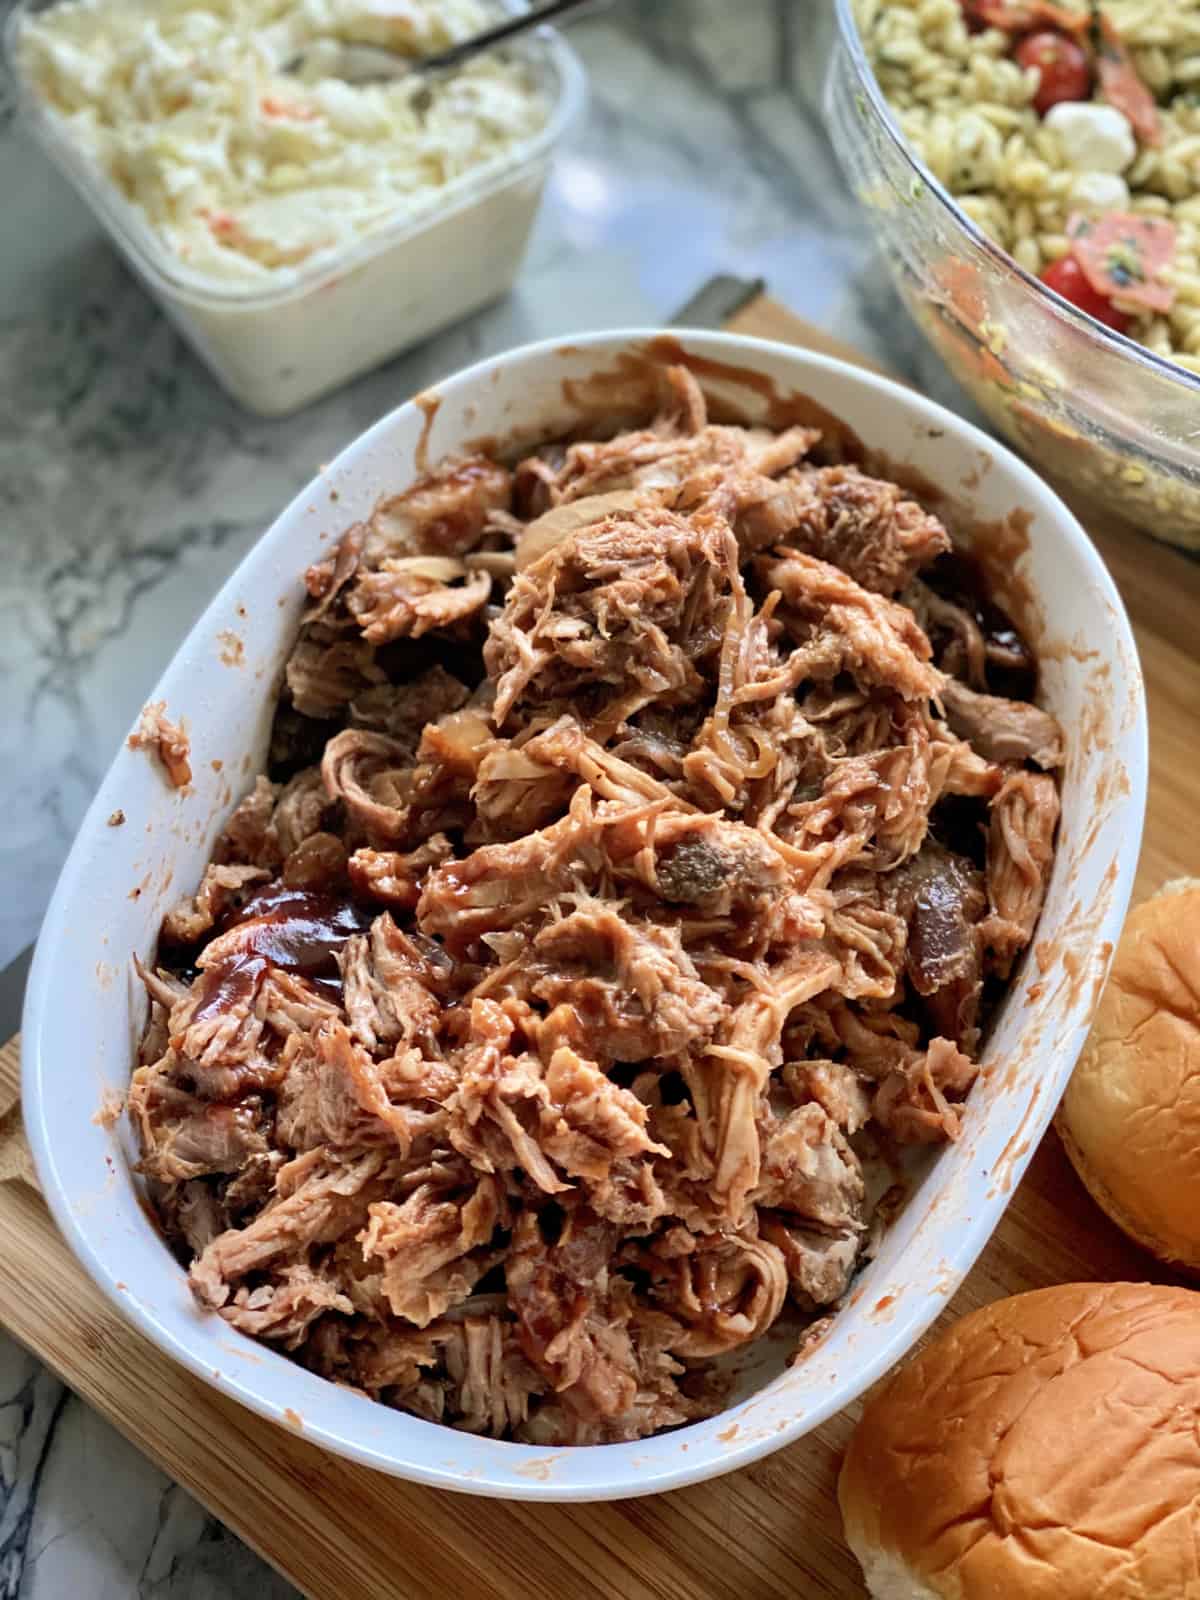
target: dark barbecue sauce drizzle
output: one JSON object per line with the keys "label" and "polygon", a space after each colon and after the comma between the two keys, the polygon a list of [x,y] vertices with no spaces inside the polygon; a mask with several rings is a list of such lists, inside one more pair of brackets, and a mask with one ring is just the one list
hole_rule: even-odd
{"label": "dark barbecue sauce drizzle", "polygon": [[271,965],[307,979],[336,999],[341,997],[341,980],[336,957],[351,936],[368,929],[374,913],[344,896],[290,887],[276,882],[256,891],[222,920],[222,933],[238,927],[244,930],[245,940],[238,943],[241,954],[258,956]]}
{"label": "dark barbecue sauce drizzle", "polygon": [[196,1019],[218,1012],[252,995],[270,966],[302,977],[333,1001],[340,1002],[343,987],[336,957],[351,936],[367,930],[378,911],[340,895],[300,889],[276,882],[254,892],[223,916],[211,937],[242,929],[236,948],[217,964],[201,970],[196,964],[203,952],[203,945],[184,952],[164,951],[164,962],[188,983],[200,977],[204,985]]}
{"label": "dark barbecue sauce drizzle", "polygon": [[981,632],[987,653],[987,685],[989,692],[1017,700],[1033,701],[1036,697],[1037,665],[1032,652],[1010,617],[989,598],[987,574],[980,562],[963,550],[955,550],[940,557],[920,573],[924,583],[944,599],[964,610],[975,621]]}
{"label": "dark barbecue sauce drizzle", "polygon": [[267,970],[267,964],[261,957],[250,954],[237,954],[199,973],[200,983],[200,997],[192,1017],[192,1025],[235,1006],[252,997]]}

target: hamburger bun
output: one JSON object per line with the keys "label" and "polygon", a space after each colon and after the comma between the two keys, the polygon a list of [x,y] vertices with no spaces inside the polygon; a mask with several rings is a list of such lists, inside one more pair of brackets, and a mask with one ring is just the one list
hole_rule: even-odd
{"label": "hamburger bun", "polygon": [[1200,1294],[1183,1288],[1128,1284],[1063,1285],[1006,1299],[967,1316],[933,1342],[870,1397],[845,1459],[838,1489],[847,1538],[877,1600],[1200,1600]]}
{"label": "hamburger bun", "polygon": [[1125,1232],[1165,1262],[1200,1272],[1200,879],[1172,883],[1133,911],[1128,920],[1091,1031],[1057,1116],[1059,1133],[1078,1174],[1097,1202]]}

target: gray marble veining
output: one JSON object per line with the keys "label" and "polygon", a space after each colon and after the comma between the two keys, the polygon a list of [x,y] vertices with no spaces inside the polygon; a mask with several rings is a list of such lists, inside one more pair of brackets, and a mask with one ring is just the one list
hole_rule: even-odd
{"label": "gray marble veining", "polygon": [[[0,266],[0,666],[7,694],[0,729],[0,966],[33,936],[73,832],[109,760],[183,633],[253,540],[315,469],[380,413],[473,357],[536,337],[606,326],[661,323],[714,271],[765,276],[773,292],[800,312],[954,401],[955,393],[911,330],[877,263],[823,133],[819,91],[831,23],[825,0],[627,0],[572,33],[591,74],[591,109],[559,161],[523,275],[512,297],[295,417],[276,423],[248,418],[225,397],[115,258],[86,211],[13,121],[6,86],[0,83],[0,184],[5,210]],[[15,1345],[0,1338],[0,1600],[276,1598],[294,1592]]]}

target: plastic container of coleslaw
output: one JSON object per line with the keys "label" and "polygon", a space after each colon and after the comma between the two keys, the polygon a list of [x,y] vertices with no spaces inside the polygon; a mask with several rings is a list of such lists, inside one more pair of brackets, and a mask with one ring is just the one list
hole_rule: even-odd
{"label": "plastic container of coleslaw", "polygon": [[584,106],[586,78],[577,54],[551,29],[541,29],[520,47],[550,105],[543,128],[493,161],[446,184],[436,203],[416,216],[406,214],[290,271],[286,282],[269,286],[223,283],[188,270],[139,211],[72,138],[24,72],[18,42],[23,18],[44,9],[46,0],[17,0],[4,26],[4,50],[23,116],[44,149],[90,207],[134,273],[231,395],[250,411],[267,417],[288,414],[507,293],[516,278],[558,142]]}

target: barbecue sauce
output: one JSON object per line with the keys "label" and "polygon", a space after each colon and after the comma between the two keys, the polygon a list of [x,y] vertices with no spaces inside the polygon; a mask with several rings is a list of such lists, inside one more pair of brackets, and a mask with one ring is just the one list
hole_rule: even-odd
{"label": "barbecue sauce", "polygon": [[213,938],[239,928],[244,930],[236,948],[211,966],[197,966],[203,950],[191,949],[189,961],[172,966],[186,984],[200,979],[203,986],[193,1021],[222,1013],[251,997],[270,966],[302,977],[332,1000],[340,1002],[343,987],[336,957],[352,935],[367,930],[379,908],[361,905],[343,895],[296,888],[277,881],[258,890],[224,914],[214,931]]}
{"label": "barbecue sauce", "polygon": [[200,997],[192,1018],[192,1025],[236,1007],[253,996],[267,969],[267,962],[257,955],[237,954],[200,973]]}
{"label": "barbecue sauce", "polygon": [[273,966],[316,982],[319,987],[340,995],[340,978],[336,957],[350,937],[369,928],[374,912],[344,897],[330,893],[295,888],[276,882],[256,891],[222,920],[221,933],[240,927],[245,930],[237,958],[258,957]]}
{"label": "barbecue sauce", "polygon": [[989,586],[983,564],[960,548],[941,556],[921,573],[922,581],[942,598],[966,612],[980,628],[987,654],[988,691],[1011,699],[1031,701],[1036,697],[1037,669],[1033,654],[1011,619],[989,596]]}

